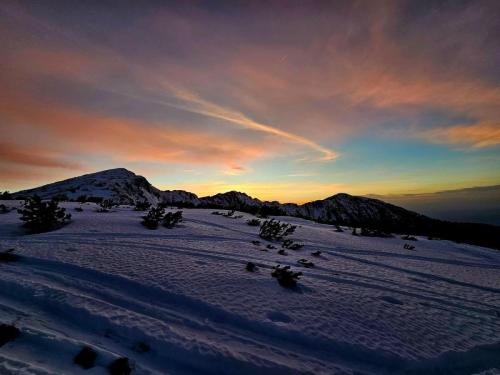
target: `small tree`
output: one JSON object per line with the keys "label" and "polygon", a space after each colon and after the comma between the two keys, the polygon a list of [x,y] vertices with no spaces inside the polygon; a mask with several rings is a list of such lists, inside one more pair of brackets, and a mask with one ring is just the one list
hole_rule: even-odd
{"label": "small tree", "polygon": [[260,226],[261,222],[259,219],[251,219],[247,221],[247,224],[250,226]]}
{"label": "small tree", "polygon": [[143,218],[142,224],[148,228],[149,229],[157,229],[160,221],[163,219],[164,213],[164,209],[161,207],[152,207],[148,212]]}
{"label": "small tree", "polygon": [[146,200],[141,202],[136,202],[135,205],[134,210],[137,211],[144,211],[148,210],[151,206],[151,204],[147,201]]}
{"label": "small tree", "polygon": [[272,274],[271,272],[272,277],[276,278],[281,286],[287,288],[291,288],[295,287],[299,278],[302,274],[302,272],[294,272],[290,270],[290,266],[282,266],[284,267],[278,266],[273,267]]}
{"label": "small tree", "polygon": [[170,229],[172,228],[180,222],[182,221],[182,211],[177,211],[175,212],[170,212],[166,213],[164,217],[162,222],[165,227]]}
{"label": "small tree", "polygon": [[99,209],[98,207],[97,212],[104,213],[106,213],[110,211],[114,206],[114,205],[113,201],[109,199],[104,199],[106,200],[102,200],[99,204]]}
{"label": "small tree", "polygon": [[280,240],[289,235],[293,234],[297,226],[286,223],[283,223],[274,219],[270,219],[272,220],[267,220],[262,223],[260,230],[259,236],[267,240]]}
{"label": "small tree", "polygon": [[23,208],[18,210],[21,215],[21,220],[25,222],[24,226],[32,233],[38,233],[50,231],[59,228],[68,223],[71,219],[71,214],[66,213],[66,209],[58,206],[59,202],[55,199],[51,199],[50,201],[42,201],[39,196],[36,195],[29,198],[24,202]]}

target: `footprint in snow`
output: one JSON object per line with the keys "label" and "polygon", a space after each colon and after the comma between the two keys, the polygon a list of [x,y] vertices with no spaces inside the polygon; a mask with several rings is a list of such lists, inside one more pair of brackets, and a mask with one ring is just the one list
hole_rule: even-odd
{"label": "footprint in snow", "polygon": [[379,297],[384,301],[392,304],[403,305],[403,302],[393,297],[389,296],[382,296],[384,297]]}
{"label": "footprint in snow", "polygon": [[267,313],[267,318],[274,322],[289,323],[293,320],[287,315],[281,312],[277,311],[274,311],[272,312]]}

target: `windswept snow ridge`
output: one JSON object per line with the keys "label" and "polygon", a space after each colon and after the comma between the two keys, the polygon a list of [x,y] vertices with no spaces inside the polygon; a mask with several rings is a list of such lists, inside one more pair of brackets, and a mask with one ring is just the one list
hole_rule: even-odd
{"label": "windswept snow ridge", "polygon": [[[290,217],[277,218],[299,226],[291,238],[306,245],[302,249],[279,256],[280,243],[272,243],[278,249],[266,249],[267,242],[258,237],[258,228],[246,224],[249,213],[237,220],[215,215],[205,209],[184,209],[182,224],[172,229],[148,230],[140,224],[141,213],[123,206],[106,213],[97,213],[94,203],[83,204],[83,212],[75,212],[76,203],[64,203],[73,216],[73,222],[57,231],[34,235],[23,235],[16,211],[0,215],[0,250],[14,248],[21,258],[18,262],[0,263],[0,323],[14,323],[23,332],[19,338],[0,347],[0,374],[106,374],[109,363],[119,357],[128,357],[135,365],[137,374],[403,374],[495,374],[500,367],[500,255],[497,251],[445,241],[432,241],[419,237],[414,250],[404,249],[405,241],[398,237],[384,238],[353,236],[349,231],[337,232],[330,226]],[[283,289],[270,274],[276,264],[287,265],[303,273],[296,290]],[[98,352],[95,368],[85,371],[73,364],[73,358],[86,344]],[[296,262],[303,257],[315,263],[313,268],[303,268]],[[245,271],[246,262],[256,263],[257,272]],[[151,349],[142,353],[136,349],[141,342]],[[310,254],[319,250],[319,257]]]}

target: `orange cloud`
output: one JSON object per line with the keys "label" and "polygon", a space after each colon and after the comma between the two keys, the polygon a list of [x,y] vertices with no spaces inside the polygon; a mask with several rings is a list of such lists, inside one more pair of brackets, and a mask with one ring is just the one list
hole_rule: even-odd
{"label": "orange cloud", "polygon": [[480,148],[500,145],[500,123],[493,123],[485,122],[471,125],[460,125],[449,127],[436,128],[415,133],[415,136],[432,143],[439,143],[459,145],[467,145],[476,148]]}

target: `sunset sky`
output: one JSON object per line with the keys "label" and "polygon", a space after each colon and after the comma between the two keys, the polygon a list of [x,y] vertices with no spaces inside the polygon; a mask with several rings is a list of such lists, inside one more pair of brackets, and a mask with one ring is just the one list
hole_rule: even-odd
{"label": "sunset sky", "polygon": [[338,193],[390,195],[431,193],[438,191],[500,184],[500,0],[486,1],[324,1],[283,1],[271,2],[247,1],[112,2],[104,1],[2,1],[0,5],[0,189],[13,191],[104,169],[124,167],[144,176],[157,188],[189,190],[201,196],[235,189],[263,199],[297,202],[323,198]]}

